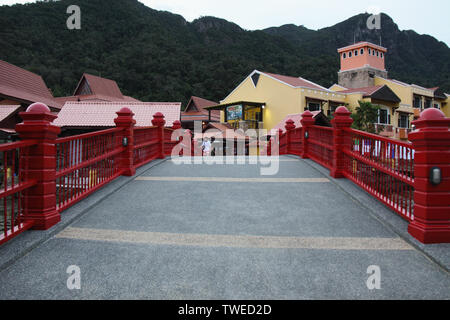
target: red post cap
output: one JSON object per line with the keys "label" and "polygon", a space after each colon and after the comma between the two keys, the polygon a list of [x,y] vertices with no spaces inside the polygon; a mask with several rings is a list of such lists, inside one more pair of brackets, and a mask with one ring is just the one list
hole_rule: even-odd
{"label": "red post cap", "polygon": [[129,114],[130,115],[134,115],[132,111],[132,110],[127,107],[124,107],[118,111],[117,114],[120,115],[125,115]]}
{"label": "red post cap", "polygon": [[163,127],[165,125],[166,121],[164,119],[164,115],[160,112],[158,112],[153,115],[153,119],[152,122],[153,126]]}
{"label": "red post cap", "polygon": [[133,118],[134,114],[132,110],[126,107],[124,107],[117,112],[115,113],[119,116],[118,117],[114,119],[116,126],[121,127],[128,127],[133,126],[136,124],[136,120]]}
{"label": "red post cap", "polygon": [[43,103],[37,102],[38,103],[34,103],[29,106],[26,111],[28,113],[51,113],[51,111],[48,106]]}
{"label": "red post cap", "polygon": [[181,122],[178,120],[174,121],[173,124],[172,129],[177,130],[181,128]]}
{"label": "red post cap", "polygon": [[423,111],[420,116],[420,120],[440,120],[445,118],[445,114],[440,110],[435,108],[430,108]]}
{"label": "red post cap", "polygon": [[444,113],[442,111],[435,108],[430,108],[423,111],[420,116],[421,117],[417,120],[411,123],[416,126],[417,129],[432,128],[438,128],[447,129],[450,124],[450,118],[446,118]]}
{"label": "red post cap", "polygon": [[351,115],[351,113],[345,106],[341,106],[337,108],[334,114],[335,114],[335,117],[347,117]]}
{"label": "red post cap", "polygon": [[36,121],[53,122],[57,117],[57,116],[51,113],[51,111],[48,106],[43,103],[37,102],[38,103],[34,103],[27,108],[26,112],[23,112],[19,113],[19,114],[24,121],[25,122],[31,122],[29,121],[36,122]]}
{"label": "red post cap", "polygon": [[302,117],[301,122],[302,126],[307,126],[316,124],[315,123],[315,119],[313,119],[313,113],[312,113],[308,110],[306,110],[302,115]]}
{"label": "red post cap", "polygon": [[295,123],[292,119],[289,119],[286,121],[285,128],[287,131],[292,130],[296,128]]}

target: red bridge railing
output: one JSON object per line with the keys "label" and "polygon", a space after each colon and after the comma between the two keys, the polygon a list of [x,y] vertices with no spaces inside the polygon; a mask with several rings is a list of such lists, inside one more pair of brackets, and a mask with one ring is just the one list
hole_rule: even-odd
{"label": "red bridge railing", "polygon": [[5,144],[0,146],[0,154],[2,166],[0,169],[0,203],[1,212],[0,223],[0,244],[5,242],[24,231],[32,227],[32,222],[26,220],[24,210],[24,194],[26,194],[27,190],[33,187],[37,184],[36,180],[24,175],[27,168],[19,167],[25,163],[20,159],[30,152],[30,148],[36,145],[35,141],[31,140],[24,142],[18,142]]}
{"label": "red bridge railing", "polygon": [[44,104],[36,103],[29,107],[27,111],[20,114],[24,121],[16,126],[21,142],[0,145],[1,166],[0,171],[0,199],[3,203],[0,221],[0,245],[22,232],[31,228],[41,230],[48,229],[60,221],[60,213],[107,184],[122,175],[132,176],[137,168],[155,159],[168,156],[179,141],[171,141],[173,131],[181,127],[179,121],[174,122],[174,128],[165,128],[164,114],[156,113],[152,122],[153,127],[136,128],[131,109],[125,108],[117,112],[118,116],[115,120],[116,128],[58,139],[60,128],[52,124],[56,118]]}
{"label": "red bridge railing", "polygon": [[343,172],[344,176],[352,181],[377,198],[404,218],[410,221],[414,221],[414,150],[412,144],[396,141],[371,134],[351,129],[346,129],[347,138],[349,139],[346,146],[343,150],[345,167]]}
{"label": "red bridge railing", "polygon": [[[286,122],[286,132],[278,134],[280,154],[294,154],[306,159],[308,158],[331,170],[330,175],[335,178],[348,178],[409,222],[409,233],[423,243],[450,243],[450,119],[437,109],[428,109],[423,112],[420,119],[413,123],[417,129],[408,135],[411,144],[352,129],[351,113],[343,106],[336,110],[332,124],[332,128],[316,126],[311,112],[307,111],[302,115],[301,127],[297,128],[291,119]],[[276,140],[271,139],[271,150]]]}
{"label": "red bridge railing", "polygon": [[118,138],[122,130],[121,127],[107,130],[65,138],[56,139],[57,160],[56,163],[56,202],[58,211],[63,211],[90,194],[121,175],[118,164],[119,156],[123,151],[122,142]]}

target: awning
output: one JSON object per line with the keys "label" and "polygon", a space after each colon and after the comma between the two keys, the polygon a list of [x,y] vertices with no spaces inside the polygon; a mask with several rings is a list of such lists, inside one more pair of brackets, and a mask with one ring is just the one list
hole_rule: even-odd
{"label": "awning", "polygon": [[263,102],[259,102],[245,101],[238,101],[236,102],[229,103],[225,104],[222,104],[214,106],[206,107],[203,109],[208,110],[224,110],[228,107],[237,105],[250,106],[257,107],[261,107],[265,105],[267,103]]}

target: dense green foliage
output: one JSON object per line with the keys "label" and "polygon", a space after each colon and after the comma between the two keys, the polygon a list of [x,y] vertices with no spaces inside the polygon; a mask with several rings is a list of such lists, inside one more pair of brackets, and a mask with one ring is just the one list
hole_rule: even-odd
{"label": "dense green foliage", "polygon": [[[124,93],[146,101],[181,101],[186,103],[191,94],[218,101],[222,99],[254,69],[271,72],[304,77],[327,87],[336,82],[339,63],[336,48],[350,44],[356,39],[379,42],[380,31],[366,29],[367,14],[359,15],[337,25],[317,31],[291,25],[259,31],[247,31],[234,24],[217,18],[203,17],[189,24],[181,16],[148,8],[136,0],[64,0],[55,2],[0,7],[0,59],[4,60],[42,75],[55,96],[71,95],[83,71],[116,80]],[[387,59],[391,77],[425,86],[441,86],[450,92],[450,50],[446,45],[429,36],[422,36],[410,31],[401,32],[388,16],[382,15],[382,43],[390,49]],[[82,30],[70,30],[66,29],[67,7],[73,4],[80,6]]]}
{"label": "dense green foliage", "polygon": [[354,121],[352,125],[354,129],[360,130],[372,133],[376,133],[376,131],[374,123],[378,123],[378,115],[379,107],[369,102],[359,101],[359,105],[356,109],[356,111],[351,115]]}

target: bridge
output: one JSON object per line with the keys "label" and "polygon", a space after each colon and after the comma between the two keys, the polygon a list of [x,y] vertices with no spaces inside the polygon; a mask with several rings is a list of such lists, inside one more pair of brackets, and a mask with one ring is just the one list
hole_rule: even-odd
{"label": "bridge", "polygon": [[[52,130],[48,113],[40,106],[24,115],[24,123],[18,129],[24,140],[12,146],[4,146],[1,151],[26,148],[19,158],[24,175],[3,192],[4,198],[20,191],[20,199],[55,194],[54,202],[19,201],[20,211],[8,228],[5,222],[6,240],[0,248],[0,299],[450,299],[450,252],[443,223],[448,222],[448,194],[439,189],[443,182],[437,183],[433,203],[421,202],[420,196],[410,194],[421,189],[421,161],[430,161],[419,144],[408,145],[342,127],[349,123],[348,111],[339,109],[332,128],[315,127],[307,112],[301,128],[292,129],[292,123],[286,123],[287,132],[270,139],[266,155],[261,157],[225,157],[222,164],[195,156],[195,149],[186,155],[186,136],[173,142],[170,135],[179,128],[164,128],[162,115],[155,115],[154,127],[132,130],[132,113],[124,109],[118,113],[117,128],[89,135],[58,139],[56,128],[52,137],[48,132]],[[30,174],[38,166],[48,166],[48,160],[39,164],[36,158],[41,144],[55,146],[56,173],[49,177]],[[419,135],[422,128],[438,130],[442,139],[449,123],[426,114],[417,125]],[[185,161],[169,156],[181,142],[184,147],[175,153],[185,155]],[[445,189],[447,167],[435,161],[432,167],[441,169]],[[72,290],[69,281],[79,274],[79,289]],[[272,175],[260,175],[269,165],[279,169]],[[36,132],[47,131],[43,144]],[[98,150],[88,155],[84,147],[95,141],[88,150]],[[32,153],[35,165],[25,165]],[[444,207],[437,220],[431,215]],[[26,132],[33,132],[33,140],[26,138]],[[424,231],[418,233],[417,218]],[[48,120],[44,128],[38,126],[44,119]],[[442,194],[447,200],[438,200]],[[46,157],[53,154],[47,150]]]}

